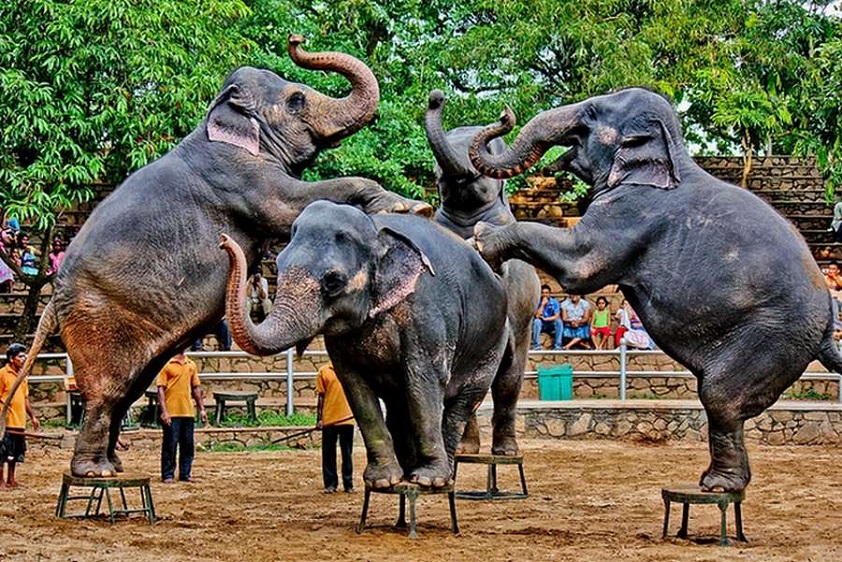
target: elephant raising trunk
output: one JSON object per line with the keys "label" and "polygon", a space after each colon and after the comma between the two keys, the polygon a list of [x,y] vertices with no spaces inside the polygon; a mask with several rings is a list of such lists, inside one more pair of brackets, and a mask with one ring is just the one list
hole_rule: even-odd
{"label": "elephant raising trunk", "polygon": [[442,176],[455,178],[466,177],[471,177],[476,174],[463,154],[461,156],[450,144],[442,127],[441,112],[445,100],[443,92],[434,89],[430,94],[425,120],[425,126],[426,134],[436,161],[442,169]]}
{"label": "elephant raising trunk", "polygon": [[[243,251],[239,244],[224,233],[221,237],[220,247],[228,252],[230,269],[226,295],[228,320],[232,337],[245,352],[259,356],[274,355],[300,342],[306,345],[318,329],[318,314],[308,314],[303,310],[288,311],[279,298],[267,318],[258,327],[253,323],[247,309],[247,262]],[[293,274],[278,280],[278,291],[293,298],[299,293],[315,290],[318,295],[319,288],[318,283],[304,277],[292,280]],[[300,301],[307,302],[307,298]]]}
{"label": "elephant raising trunk", "polygon": [[302,50],[300,46],[305,40],[302,35],[290,34],[288,41],[288,51],[290,56],[297,65],[310,70],[334,71],[341,74],[351,82],[352,89],[349,95],[341,99],[336,99],[324,96],[315,112],[323,117],[312,120],[320,129],[316,132],[327,141],[347,137],[365,126],[374,117],[379,101],[379,85],[372,71],[361,61],[347,54],[334,52],[309,53]]}
{"label": "elephant raising trunk", "polygon": [[[492,177],[503,179],[511,178],[522,173],[536,163],[548,149],[556,145],[564,145],[569,139],[581,117],[582,104],[575,104],[544,112],[531,119],[523,128],[507,151],[498,155],[493,154],[487,147],[488,140],[508,134],[517,122],[513,111],[507,107],[500,116],[500,121],[484,128],[474,139],[469,150],[470,160],[480,173]],[[575,147],[563,155],[550,167],[556,167],[560,161],[570,159]]]}

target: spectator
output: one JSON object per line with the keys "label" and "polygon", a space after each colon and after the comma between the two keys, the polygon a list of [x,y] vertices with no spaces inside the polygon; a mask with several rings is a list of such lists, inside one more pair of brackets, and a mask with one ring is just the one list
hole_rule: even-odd
{"label": "spectator", "polygon": [[628,302],[623,301],[628,321],[629,327],[625,334],[626,344],[630,348],[650,350],[654,348],[654,344],[649,336],[636,312],[633,309]]}
{"label": "spectator", "polygon": [[178,452],[179,481],[194,482],[191,471],[194,458],[194,440],[195,410],[190,400],[191,395],[199,411],[202,423],[207,423],[207,414],[204,407],[197,366],[192,360],[185,356],[184,352],[178,352],[167,364],[157,377],[157,390],[163,434],[161,457],[161,474],[163,483],[174,483],[176,463],[176,452]]}
{"label": "spectator", "polygon": [[248,314],[256,316],[257,322],[262,322],[272,309],[272,303],[269,297],[268,281],[258,272],[253,275],[249,281]]}
{"label": "spectator", "polygon": [[580,295],[572,294],[561,303],[561,310],[563,326],[563,336],[566,342],[563,348],[568,350],[577,347],[588,349],[592,347],[590,336],[590,330],[591,308],[587,300],[583,300]]}
{"label": "spectator", "polygon": [[596,301],[596,310],[593,311],[591,329],[591,335],[596,349],[606,349],[611,339],[610,322],[611,322],[610,311],[607,298],[603,296],[599,296]]}
{"label": "spectator", "polygon": [[336,444],[338,438],[342,459],[342,476],[343,486],[346,493],[354,493],[352,456],[353,450],[354,426],[353,416],[341,385],[336,375],[332,365],[329,363],[319,369],[317,376],[317,428],[322,429],[322,471],[325,494],[337,492],[338,478],[336,467]]}
{"label": "spectator", "polygon": [[17,218],[13,216],[8,216],[8,214],[4,212],[3,214],[2,229],[10,229],[15,232],[20,230],[20,226],[19,222]]}
{"label": "spectator", "polygon": [[832,219],[829,230],[833,231],[834,242],[838,243],[842,242],[842,200],[838,200],[834,206]]}
{"label": "spectator", "polygon": [[38,275],[38,260],[37,256],[38,252],[31,246],[29,244],[29,238],[27,233],[20,230],[17,234],[17,242],[16,246],[20,253],[20,265],[21,271],[25,274],[34,276]]}
{"label": "spectator", "polygon": [[615,316],[618,322],[618,326],[615,335],[615,347],[619,347],[623,336],[627,333],[630,328],[630,323],[627,303],[625,299],[623,299],[619,308]]}
{"label": "spectator", "polygon": [[49,254],[49,268],[47,274],[52,275],[57,273],[65,255],[65,242],[59,237],[55,237],[52,244],[52,248]]}
{"label": "spectator", "polygon": [[840,300],[842,300],[842,276],[837,262],[832,262],[822,269],[825,280],[832,298],[831,302],[834,321],[834,331],[842,330],[842,322],[839,318],[839,312]]}
{"label": "spectator", "polygon": [[550,287],[545,284],[541,286],[541,297],[536,309],[532,323],[532,328],[533,350],[541,350],[540,337],[541,333],[552,333],[554,338],[553,350],[561,350],[561,345],[563,328],[561,318],[561,311],[559,303],[554,297],[550,296]]}
{"label": "spectator", "polygon": [[[40,423],[29,401],[27,383],[25,379],[10,400],[6,421],[6,430],[0,443],[0,489],[14,488],[19,486],[16,477],[16,464],[24,462],[26,449],[25,431],[27,414],[35,431],[40,430]],[[0,371],[0,402],[5,403],[17,376],[24,364],[27,356],[25,346],[19,343],[11,343],[6,352],[7,363]],[[3,477],[3,467],[7,467],[5,481]]]}
{"label": "spectator", "polygon": [[[0,293],[8,293],[12,291],[14,280],[14,274],[10,266],[4,260],[0,259]],[[6,253],[9,259],[13,259],[12,251],[15,247],[14,236],[12,231],[8,229],[0,230],[0,251]]]}

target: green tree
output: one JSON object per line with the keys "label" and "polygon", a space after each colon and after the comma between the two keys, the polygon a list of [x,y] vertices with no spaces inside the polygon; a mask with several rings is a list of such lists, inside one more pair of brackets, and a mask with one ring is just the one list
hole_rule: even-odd
{"label": "green tree", "polygon": [[[90,0],[82,1],[30,0],[0,3],[0,208],[41,232],[45,249],[58,214],[73,204],[87,201],[94,195],[90,186],[96,182],[116,183],[168,149],[195,126],[226,73],[254,48],[231,24],[251,14],[243,1],[155,0]],[[43,266],[40,275],[20,277],[31,289],[26,311],[15,337],[29,332],[40,289],[47,280]]]}

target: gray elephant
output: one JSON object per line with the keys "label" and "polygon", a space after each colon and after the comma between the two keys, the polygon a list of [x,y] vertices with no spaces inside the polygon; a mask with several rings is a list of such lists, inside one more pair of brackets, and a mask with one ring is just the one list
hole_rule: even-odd
{"label": "gray elephant", "polygon": [[507,178],[532,166],[551,145],[571,147],[550,166],[551,170],[570,170],[591,186],[593,200],[579,223],[571,230],[523,223],[497,228],[482,224],[476,227],[476,245],[491,263],[511,258],[525,259],[555,276],[570,292],[587,293],[616,282],[644,323],[652,338],[668,355],[685,365],[697,378],[699,395],[708,417],[711,461],[699,480],[703,490],[742,491],[750,481],[750,469],[743,436],[744,421],[768,408],[803,372],[808,363],[816,358],[831,371],[842,372],[842,360],[834,344],[830,294],[804,240],[774,209],[747,190],[720,181],[698,168],[685,149],[676,112],[668,101],[650,90],[629,88],[544,112],[527,122],[507,152],[493,156],[485,147],[486,141],[511,131],[515,120],[510,111],[476,137],[470,151],[471,161],[483,174]]}
{"label": "gray elephant", "polygon": [[[314,336],[321,333],[364,439],[369,460],[363,476],[367,487],[384,488],[406,479],[424,486],[443,487],[451,478],[453,455],[468,419],[488,391],[507,345],[506,295],[501,281],[470,245],[427,219],[410,215],[368,215],[351,206],[321,201],[309,205],[294,222],[291,243],[278,255],[278,290],[272,311],[262,323],[254,326],[245,309],[245,259],[236,242],[224,236],[222,245],[230,255],[231,271],[227,295],[227,312],[233,338],[243,350],[256,355],[274,354],[295,345],[301,353]],[[386,417],[384,421],[378,400],[385,402]]]}
{"label": "gray elephant", "polygon": [[[444,133],[441,116],[445,98],[441,91],[435,90],[430,93],[425,122],[426,135],[436,160],[435,172],[441,204],[435,215],[435,221],[465,239],[472,237],[474,226],[481,221],[497,225],[513,224],[516,220],[509,207],[505,191],[505,181],[479,174],[468,159],[468,147],[481,127],[462,126]],[[515,455],[519,452],[515,431],[516,406],[523,381],[529,347],[530,327],[535,307],[539,299],[540,281],[534,267],[520,260],[511,260],[502,265],[500,272],[508,297],[508,321],[512,329],[506,354],[492,385],[492,395],[494,403],[492,454]],[[476,416],[472,416],[458,451],[465,453],[478,453],[481,446]],[[490,144],[491,152],[498,153],[505,151],[505,143],[500,139],[494,139]]]}
{"label": "gray elephant", "polygon": [[358,204],[367,211],[433,211],[427,204],[413,202],[386,191],[373,181],[351,177],[304,183],[298,176],[324,148],[337,146],[340,140],[363,127],[375,114],[380,92],[375,77],[361,61],[341,53],[308,53],[301,50],[302,37],[289,36],[289,54],[300,67],[342,73],[352,84],[350,95],[342,99],[330,98],[301,84],[289,82],[267,70],[242,67],[230,74],[201,124],[169,153],[133,174],[96,208],[66,251],[66,257],[56,279],[54,295],[43,314],[28,361],[21,373],[25,377],[46,336],[58,328],[71,360],[86,406],[85,421],[78,438],[70,469],[75,475],[106,476],[123,469],[114,449],[124,413],[132,402],[139,398],[169,358],[215,326],[223,316],[227,264],[216,248],[220,232],[229,232],[241,241],[249,267],[257,266],[267,240],[288,238],[293,220],[308,203],[321,198]]}

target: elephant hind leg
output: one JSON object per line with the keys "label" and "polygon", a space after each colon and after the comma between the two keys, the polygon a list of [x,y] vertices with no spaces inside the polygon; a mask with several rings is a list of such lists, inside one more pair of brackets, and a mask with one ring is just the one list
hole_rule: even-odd
{"label": "elephant hind leg", "polygon": [[478,454],[481,446],[480,435],[476,413],[472,413],[467,422],[459,444],[456,449],[455,454]]}
{"label": "elephant hind leg", "polygon": [[517,404],[523,381],[529,343],[528,331],[523,333],[527,336],[519,341],[516,348],[507,350],[491,388],[494,405],[492,421],[493,434],[491,452],[496,455],[518,456],[519,448],[517,441],[515,424],[516,420]]}

